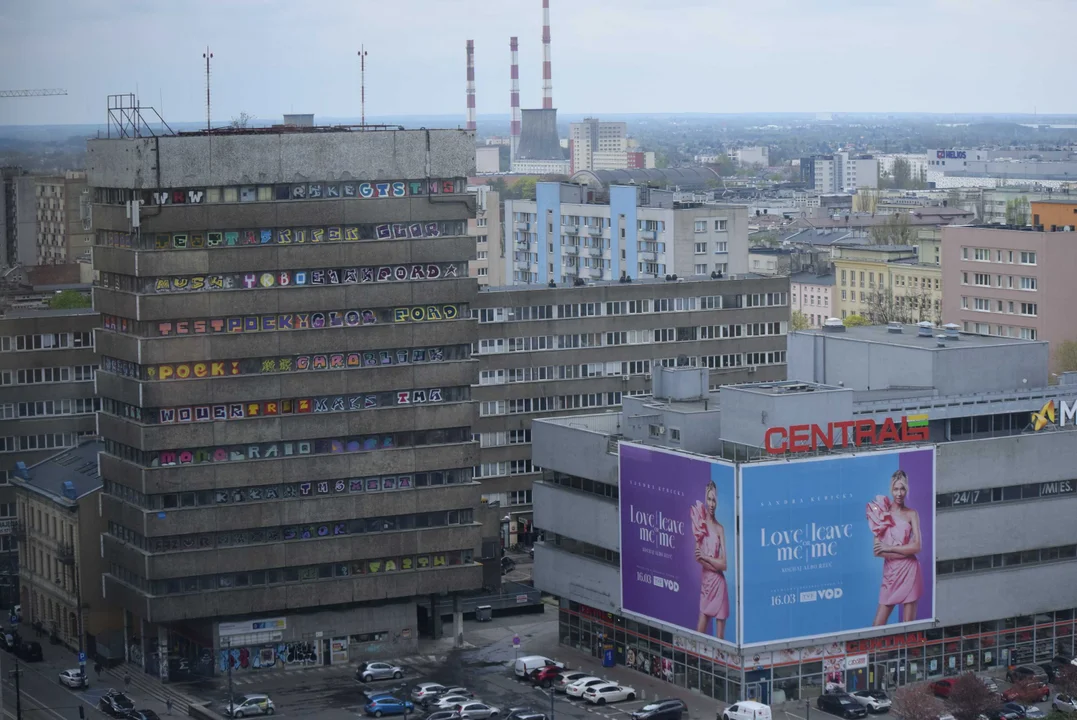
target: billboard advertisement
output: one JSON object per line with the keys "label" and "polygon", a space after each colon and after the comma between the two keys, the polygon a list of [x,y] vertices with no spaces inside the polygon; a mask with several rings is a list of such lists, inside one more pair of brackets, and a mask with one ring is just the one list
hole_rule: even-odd
{"label": "billboard advertisement", "polygon": [[619,450],[620,472],[621,589],[623,610],[717,640],[736,644],[737,615],[736,488],[735,466],[710,459],[621,442]]}
{"label": "billboard advertisement", "polygon": [[935,574],[935,460],[933,447],[741,465],[740,478],[742,644],[748,645],[934,620]]}

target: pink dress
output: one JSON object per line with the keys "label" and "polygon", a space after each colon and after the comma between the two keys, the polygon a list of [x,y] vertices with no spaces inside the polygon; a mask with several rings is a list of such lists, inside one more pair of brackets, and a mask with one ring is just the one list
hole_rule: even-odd
{"label": "pink dress", "polygon": [[[881,605],[895,606],[918,600],[922,593],[922,573],[918,559],[914,555],[897,558],[884,558],[882,582],[879,599]],[[890,498],[883,496],[879,496],[867,506],[867,518],[873,534],[886,546],[904,545],[910,542],[913,531],[913,525],[893,513]]]}
{"label": "pink dress", "polygon": [[[715,571],[708,566],[701,564],[702,575],[701,580],[700,611],[703,615],[720,620],[727,620],[729,613],[728,591],[724,573]],[[696,545],[704,557],[717,559],[720,555],[722,544],[720,537],[712,531],[705,519],[706,510],[702,503],[698,502],[691,509],[692,529],[696,540]]]}

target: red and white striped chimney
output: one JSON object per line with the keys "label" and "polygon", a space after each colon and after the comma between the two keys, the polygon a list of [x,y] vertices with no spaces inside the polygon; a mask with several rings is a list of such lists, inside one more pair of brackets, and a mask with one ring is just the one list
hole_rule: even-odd
{"label": "red and white striped chimney", "polygon": [[466,129],[472,131],[476,131],[477,127],[476,116],[475,91],[474,48],[474,40],[467,40],[466,45],[466,74],[467,86],[466,84],[467,120]]}
{"label": "red and white striped chimney", "polygon": [[551,49],[550,45],[551,41],[549,7],[549,0],[542,0],[543,12],[543,31],[542,35],[543,51],[543,109],[553,109],[552,90]]}
{"label": "red and white striped chimney", "polygon": [[510,109],[511,113],[510,124],[510,158],[515,161],[521,133],[521,120],[518,61],[518,37],[510,37],[511,60],[510,75],[511,84],[510,97]]}

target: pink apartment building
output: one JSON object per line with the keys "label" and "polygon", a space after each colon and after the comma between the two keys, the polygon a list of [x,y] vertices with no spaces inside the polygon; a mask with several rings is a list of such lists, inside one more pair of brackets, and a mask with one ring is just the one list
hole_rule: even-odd
{"label": "pink apartment building", "polygon": [[790,275],[790,286],[791,312],[798,311],[805,315],[811,328],[821,327],[826,319],[834,315],[834,274],[818,275],[813,272],[801,272]]}
{"label": "pink apartment building", "polygon": [[1027,229],[999,229],[983,226],[947,226],[942,229],[943,323],[957,323],[964,332],[1049,341],[1052,345],[1068,340],[1077,340],[1077,284],[1072,281],[1077,265],[1077,232]]}

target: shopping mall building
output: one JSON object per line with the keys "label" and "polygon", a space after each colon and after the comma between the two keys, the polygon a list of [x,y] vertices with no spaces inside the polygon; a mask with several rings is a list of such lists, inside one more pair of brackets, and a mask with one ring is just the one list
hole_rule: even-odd
{"label": "shopping mall building", "polygon": [[[828,679],[841,679],[851,689],[894,685],[1073,654],[1077,588],[1077,432],[1077,373],[1050,379],[1047,343],[908,326],[837,328],[788,333],[789,381],[732,385],[710,392],[697,369],[656,369],[653,395],[625,396],[621,412],[536,420],[533,424],[533,462],[545,470],[533,493],[536,524],[546,535],[535,551],[535,585],[561,598],[560,641],[726,702],[755,697],[771,704],[814,697]],[[692,537],[705,556],[722,559],[710,566],[692,551]]]}

